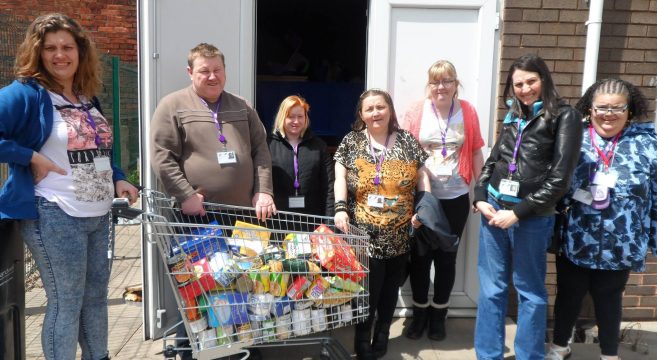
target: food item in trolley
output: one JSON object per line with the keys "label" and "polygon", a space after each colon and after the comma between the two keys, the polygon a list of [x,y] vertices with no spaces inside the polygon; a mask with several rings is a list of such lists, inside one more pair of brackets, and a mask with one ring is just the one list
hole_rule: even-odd
{"label": "food item in trolley", "polygon": [[211,348],[217,346],[217,334],[215,329],[209,329],[201,331],[197,334],[199,346],[201,350]]}
{"label": "food item in trolley", "polygon": [[235,326],[237,327],[237,332],[238,340],[243,342],[247,342],[251,340],[253,340],[253,336],[251,324],[250,322],[249,322],[241,324]]}
{"label": "food item in trolley", "polygon": [[319,274],[321,271],[321,267],[312,261],[303,259],[286,259],[282,261],[282,267],[283,271],[290,273],[301,274],[306,274],[310,275]]}
{"label": "food item in trolley", "polygon": [[189,234],[181,235],[177,238],[178,244],[171,249],[174,254],[181,253],[187,254],[193,263],[212,254],[219,251],[226,252],[228,249],[223,233],[216,220],[214,220],[205,227],[193,228]]}
{"label": "food item in trolley", "polygon": [[324,292],[330,287],[329,282],[320,275],[316,275],[312,282],[310,286],[305,293],[306,298],[315,301],[321,300]]}
{"label": "food item in trolley", "polygon": [[188,301],[183,301],[184,310],[187,317],[190,328],[193,333],[198,333],[204,330],[208,327],[208,323],[206,317],[202,315],[199,311],[199,309],[195,298]]}
{"label": "food item in trolley", "polygon": [[262,340],[265,341],[273,341],[276,339],[275,332],[275,319],[267,319],[262,321]]}
{"label": "food item in trolley", "polygon": [[291,314],[286,314],[276,318],[276,337],[280,340],[288,339],[291,335],[292,329],[292,321]]}
{"label": "food item in trolley", "polygon": [[216,334],[217,340],[216,338],[217,345],[224,345],[229,344],[233,342],[232,336],[234,333],[234,329],[232,325],[227,325],[223,326],[220,326],[216,327]]}
{"label": "food item in trolley", "polygon": [[256,254],[261,254],[265,248],[269,245],[269,241],[271,233],[267,228],[237,220],[234,226],[235,228],[232,233],[232,237],[227,239],[228,244],[232,247],[238,247],[241,251],[249,251],[240,249],[243,247],[250,249]]}
{"label": "food item in trolley", "polygon": [[352,280],[357,282],[365,277],[365,272],[362,266],[357,260],[355,252],[345,241],[342,237],[335,235],[331,229],[323,223],[314,232],[310,237],[313,245],[313,250],[319,260],[321,265],[329,271],[343,278]]}
{"label": "food item in trolley", "polygon": [[355,295],[354,293],[333,288],[329,287],[320,297],[319,299],[315,300],[315,307],[327,307],[336,305],[340,305],[351,301],[351,300]]}
{"label": "food item in trolley", "polygon": [[245,294],[233,291],[210,293],[207,300],[203,297],[198,298],[202,311],[207,311],[208,322],[211,327],[217,327],[221,325],[232,325],[241,324],[249,322],[247,309],[249,294]]}
{"label": "food item in trolley", "polygon": [[167,259],[167,265],[170,273],[175,279],[178,285],[182,285],[187,283],[192,277],[192,270],[191,263],[188,256],[183,253],[174,254]]}
{"label": "food item in trolley", "polygon": [[287,291],[290,274],[285,272],[271,272],[269,282],[269,292],[274,296],[282,296],[286,295],[286,291]]}
{"label": "food item in trolley", "polygon": [[285,254],[284,250],[277,246],[273,245],[269,245],[269,246],[265,248],[263,253],[259,256],[265,264],[269,262],[270,261],[279,261],[284,259],[285,258]]}
{"label": "food item in trolley", "polygon": [[234,286],[235,290],[236,290],[241,293],[248,293],[252,292],[253,288],[253,282],[250,277],[246,273],[242,273],[235,281]]}
{"label": "food item in trolley", "polygon": [[287,295],[290,299],[297,300],[302,298],[304,293],[308,288],[311,284],[311,282],[306,276],[302,275],[297,275],[294,279],[292,284],[288,287],[287,291]]}
{"label": "food item in trolley", "polygon": [[248,309],[249,313],[260,316],[266,316],[270,314],[274,300],[274,296],[268,293],[263,294],[256,294],[249,296],[249,302]]}
{"label": "food item in trolley", "polygon": [[270,277],[269,266],[265,265],[257,269],[252,269],[247,272],[248,275],[253,282],[253,294],[263,294],[269,292],[270,288]]}
{"label": "food item in trolley", "polygon": [[207,260],[204,258],[192,264],[192,269],[193,273],[192,278],[187,284],[178,287],[179,292],[185,301],[190,302],[204,291],[202,290],[209,291],[216,287],[216,283],[213,277],[213,272]]}
{"label": "food item in trolley", "polygon": [[294,334],[297,336],[302,336],[310,333],[311,329],[311,311],[310,307],[305,309],[296,309],[292,311],[292,322]]}
{"label": "food item in trolley", "polygon": [[223,252],[215,252],[210,258],[209,263],[213,273],[213,276],[216,282],[223,287],[230,287],[231,283],[241,274],[241,272],[235,261],[231,257],[229,253]]}
{"label": "food item in trolley", "polygon": [[312,255],[312,248],[309,235],[305,234],[291,233],[286,236],[283,242],[283,249],[285,252],[285,256],[287,259],[304,258],[310,258]]}
{"label": "food item in trolley", "polygon": [[319,332],[327,330],[326,309],[322,308],[312,308],[311,311],[311,320],[312,328],[315,332]]}
{"label": "food item in trolley", "polygon": [[280,317],[291,312],[291,299],[286,296],[282,296],[284,297],[276,298],[275,300],[271,310],[272,315],[276,317]]}
{"label": "food item in trolley", "polygon": [[263,335],[263,322],[270,319],[269,314],[261,315],[249,314],[249,320],[250,320],[253,337],[256,343],[261,342]]}
{"label": "food item in trolley", "polygon": [[348,279],[344,279],[338,276],[331,276],[326,278],[329,283],[331,287],[342,290],[347,291],[354,293],[358,293],[364,289],[360,284],[352,281]]}

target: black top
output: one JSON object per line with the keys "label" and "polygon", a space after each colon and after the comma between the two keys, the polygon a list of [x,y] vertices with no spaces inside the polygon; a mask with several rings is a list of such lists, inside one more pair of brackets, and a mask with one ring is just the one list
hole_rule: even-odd
{"label": "black top", "polygon": [[298,178],[300,186],[298,190],[298,196],[304,196],[305,208],[289,208],[289,196],[295,196],[294,179],[294,152],[292,146],[277,130],[267,138],[272,160],[272,173],[274,193],[274,199],[277,210],[288,211],[317,215],[333,216],[334,202],[334,166],[332,158],[328,155],[326,143],[314,134],[311,130],[307,129],[298,147],[298,155],[299,169]]}

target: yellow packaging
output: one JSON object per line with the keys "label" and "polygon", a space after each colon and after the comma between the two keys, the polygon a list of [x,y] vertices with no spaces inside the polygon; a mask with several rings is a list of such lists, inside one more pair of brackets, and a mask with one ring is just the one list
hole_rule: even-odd
{"label": "yellow packaging", "polygon": [[308,234],[295,234],[293,233],[286,236],[283,242],[283,249],[285,252],[286,259],[302,258],[306,258],[312,255],[312,248],[310,238]]}
{"label": "yellow packaging", "polygon": [[[246,255],[249,253],[248,249],[242,249],[241,247],[246,247],[252,250],[257,254],[263,253],[264,248],[268,247],[271,233],[267,228],[237,220],[235,223],[235,229],[232,234],[232,238],[226,241],[231,245],[235,245],[240,246],[240,252]],[[238,229],[243,228],[245,229]]]}
{"label": "yellow packaging", "polygon": [[262,294],[270,291],[270,278],[269,267],[265,265],[258,269],[255,269],[248,272],[249,277],[253,280],[253,294]]}
{"label": "yellow packaging", "polygon": [[330,285],[329,282],[320,275],[316,275],[312,282],[310,286],[306,291],[305,294],[307,298],[316,301],[322,298],[322,294],[328,289]]}
{"label": "yellow packaging", "polygon": [[270,275],[269,290],[271,294],[277,297],[286,295],[289,279],[289,273],[282,273],[278,272],[276,273],[272,272]]}

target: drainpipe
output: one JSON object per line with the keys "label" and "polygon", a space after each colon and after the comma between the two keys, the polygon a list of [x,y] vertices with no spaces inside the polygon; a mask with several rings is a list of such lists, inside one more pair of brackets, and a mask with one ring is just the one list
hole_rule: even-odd
{"label": "drainpipe", "polygon": [[598,59],[600,38],[604,0],[588,0],[589,6],[589,18],[585,24],[587,27],[587,36],[582,84],[582,95],[596,80]]}

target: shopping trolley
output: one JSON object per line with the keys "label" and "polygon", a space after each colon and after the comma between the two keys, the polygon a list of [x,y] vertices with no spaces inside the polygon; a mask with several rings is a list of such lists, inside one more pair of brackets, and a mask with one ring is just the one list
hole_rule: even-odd
{"label": "shopping trolley", "polygon": [[[149,241],[155,242],[167,270],[168,275],[189,341],[193,357],[200,360],[212,359],[239,354],[249,355],[249,349],[265,346],[309,345],[315,343],[321,346],[320,356],[324,359],[350,358],[349,353],[338,343],[327,336],[314,338],[307,335],[316,334],[365,321],[369,314],[369,288],[368,284],[369,264],[367,253],[368,235],[363,231],[351,225],[345,233],[337,229],[332,218],[280,211],[265,222],[259,222],[253,208],[210,203],[204,203],[207,213],[203,218],[182,216],[178,203],[158,192],[145,190],[149,214],[144,218]],[[175,355],[176,345],[169,345],[174,338],[164,337],[165,356]]]}

